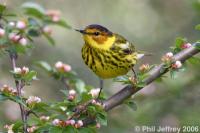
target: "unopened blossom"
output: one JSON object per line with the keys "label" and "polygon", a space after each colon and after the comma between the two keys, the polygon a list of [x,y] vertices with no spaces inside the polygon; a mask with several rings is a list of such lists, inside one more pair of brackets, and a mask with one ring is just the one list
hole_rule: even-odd
{"label": "unopened blossom", "polygon": [[52,29],[48,26],[44,26],[46,27],[43,27],[42,31],[47,34],[50,35],[52,33]]}
{"label": "unopened blossom", "polygon": [[71,71],[71,66],[67,64],[62,63],[64,62],[59,61],[55,63],[55,67],[58,71],[63,72],[67,72]]}
{"label": "unopened blossom", "polygon": [[78,120],[77,123],[79,127],[82,127],[83,125],[83,121],[82,120]]}
{"label": "unopened blossom", "polygon": [[149,64],[142,64],[139,68],[139,69],[141,72],[145,72],[149,70],[150,68]]}
{"label": "unopened blossom", "polygon": [[100,129],[99,128],[101,127],[100,123],[96,123],[96,128]]}
{"label": "unopened blossom", "polygon": [[47,15],[52,18],[50,19],[54,22],[58,22],[60,19],[60,14],[61,14],[59,10],[49,10],[46,12],[46,16]]}
{"label": "unopened blossom", "polygon": [[65,72],[67,72],[71,71],[71,66],[67,64],[63,64],[63,68]]}
{"label": "unopened blossom", "polygon": [[21,29],[25,29],[26,28],[26,24],[25,21],[17,21],[16,26],[16,28]]}
{"label": "unopened blossom", "polygon": [[24,66],[21,70],[21,74],[27,74],[29,72],[29,68]]}
{"label": "unopened blossom", "polygon": [[75,120],[71,119],[70,121],[70,125],[73,125],[71,126],[75,125],[76,121],[75,123]]}
{"label": "unopened blossom", "polygon": [[192,46],[192,44],[190,43],[186,43],[181,46],[182,49],[186,49]]}
{"label": "unopened blossom", "polygon": [[61,61],[59,61],[55,63],[55,68],[59,69],[62,68],[63,64]]}
{"label": "unopened blossom", "polygon": [[181,61],[177,61],[171,65],[172,68],[177,69],[178,69],[182,67],[182,65]]}
{"label": "unopened blossom", "polygon": [[0,29],[0,37],[3,37],[5,34],[5,30],[1,28]]}
{"label": "unopened blossom", "polygon": [[5,125],[4,128],[7,129],[7,133],[14,133],[13,129],[12,131],[14,124],[10,124],[12,125]]}
{"label": "unopened blossom", "polygon": [[54,119],[52,122],[53,125],[55,126],[59,126],[61,121],[58,119]]}
{"label": "unopened blossom", "polygon": [[47,121],[51,118],[48,116],[41,116],[40,119],[42,121]]}
{"label": "unopened blossom", "polygon": [[76,91],[72,89],[73,90],[69,90],[69,95],[74,95],[72,96],[76,95]]}
{"label": "unopened blossom", "polygon": [[38,128],[35,126],[30,126],[32,127],[28,127],[27,130],[28,133],[32,133]]}
{"label": "unopened blossom", "polygon": [[161,59],[163,62],[168,62],[172,59],[173,55],[173,53],[171,52],[169,52],[165,54]]}
{"label": "unopened blossom", "polygon": [[19,40],[19,44],[23,45],[21,46],[26,46],[27,44],[27,39],[26,38],[22,38]]}
{"label": "unopened blossom", "polygon": [[17,74],[21,74],[21,70],[22,72],[21,68],[17,67],[14,68],[14,73]]}
{"label": "unopened blossom", "polygon": [[15,26],[15,22],[12,22],[12,21],[8,23],[9,26],[14,27]]}
{"label": "unopened blossom", "polygon": [[68,95],[67,99],[70,101],[73,101],[75,98],[76,97],[72,95]]}
{"label": "unopened blossom", "polygon": [[21,37],[22,36],[15,34],[17,33],[10,33],[9,35],[9,39],[14,42],[16,42],[14,43],[18,42]]}
{"label": "unopened blossom", "polygon": [[0,89],[1,92],[10,94],[11,95],[17,95],[17,90],[13,88],[6,85],[2,85],[4,86]]}
{"label": "unopened blossom", "polygon": [[100,88],[95,88],[97,89],[91,89],[89,93],[90,94],[91,94],[93,98],[94,98],[98,97],[100,92]]}
{"label": "unopened blossom", "polygon": [[29,105],[33,105],[37,103],[40,103],[41,101],[41,99],[39,97],[35,96],[29,96],[29,97],[26,101],[27,104]]}

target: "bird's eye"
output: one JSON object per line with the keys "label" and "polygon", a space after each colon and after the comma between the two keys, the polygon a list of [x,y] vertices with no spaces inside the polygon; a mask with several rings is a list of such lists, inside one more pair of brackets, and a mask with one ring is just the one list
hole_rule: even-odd
{"label": "bird's eye", "polygon": [[98,32],[94,32],[94,35],[97,36],[101,33]]}

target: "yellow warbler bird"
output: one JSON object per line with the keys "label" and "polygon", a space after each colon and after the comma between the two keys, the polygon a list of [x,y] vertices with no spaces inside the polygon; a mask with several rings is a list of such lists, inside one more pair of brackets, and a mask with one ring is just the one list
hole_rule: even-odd
{"label": "yellow warbler bird", "polygon": [[88,26],[83,30],[75,30],[77,31],[81,33],[82,33],[85,43],[83,47],[82,48],[82,57],[86,65],[99,77],[100,77],[100,93],[103,87],[103,80],[101,79],[113,78],[118,76],[127,74],[128,71],[131,70],[136,63],[138,59],[143,54],[138,54],[135,49],[134,45],[128,41],[122,36],[118,34],[112,32],[106,28],[100,25],[94,24]]}

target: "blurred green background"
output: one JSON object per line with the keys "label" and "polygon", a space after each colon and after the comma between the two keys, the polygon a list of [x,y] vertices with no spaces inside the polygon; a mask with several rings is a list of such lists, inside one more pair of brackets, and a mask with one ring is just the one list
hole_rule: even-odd
{"label": "blurred green background", "polygon": [[[32,2],[36,2],[48,9],[59,9],[62,13],[62,17],[71,25],[76,28],[83,28],[90,24],[100,24],[115,32],[119,33],[135,44],[137,49],[154,53],[154,55],[141,60],[139,64],[145,63],[158,64],[162,55],[169,51],[169,47],[173,45],[176,37],[186,37],[191,43],[199,39],[199,32],[194,29],[195,25],[200,23],[200,0],[122,0],[47,0],[32,0]],[[108,126],[100,128],[99,132],[114,133],[133,133],[135,125],[140,126],[145,125],[154,126],[163,125],[180,127],[184,125],[198,125],[200,129],[200,121],[199,117],[200,109],[200,71],[198,65],[188,65],[188,69],[184,72],[178,74],[178,76],[175,80],[168,77],[161,83],[153,83],[147,88],[137,93],[134,97],[138,107],[137,111],[133,111],[124,105],[116,108],[110,111],[108,117]],[[59,90],[65,88],[62,84],[49,77],[42,71],[33,65],[33,62],[39,60],[45,60],[52,65],[59,60],[71,65],[74,71],[76,71],[81,79],[82,79],[88,84],[98,87],[98,79],[83,62],[80,53],[83,42],[80,34],[72,30],[67,30],[62,28],[52,27],[53,31],[53,36],[56,41],[56,46],[49,46],[44,38],[35,40],[36,48],[28,55],[19,57],[18,66],[28,66],[38,71],[38,75],[39,81],[34,81],[32,86],[26,87],[26,95],[36,95],[40,97],[45,101],[52,101],[61,100],[64,96]],[[0,103],[0,132],[4,124],[9,123],[20,118],[19,107],[11,102]],[[2,56],[0,59],[0,85],[6,84],[14,86],[14,82],[9,72],[11,68],[8,56]],[[123,88],[121,84],[115,83],[111,80],[106,80],[106,84],[103,91],[109,96]],[[10,11],[21,12],[20,8],[21,4],[31,0],[5,0]],[[135,67],[137,69],[139,65]]]}

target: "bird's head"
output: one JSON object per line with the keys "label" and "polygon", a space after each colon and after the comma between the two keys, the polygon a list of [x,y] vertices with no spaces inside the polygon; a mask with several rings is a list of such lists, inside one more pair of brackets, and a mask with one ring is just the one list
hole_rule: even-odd
{"label": "bird's head", "polygon": [[115,37],[113,33],[106,28],[100,25],[94,24],[88,26],[83,30],[75,30],[77,31],[81,33],[82,33],[84,40],[86,43],[87,44],[88,44],[94,47],[102,48],[106,48],[110,46],[114,43],[115,39]]}

